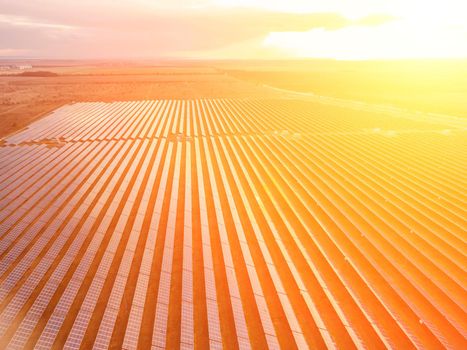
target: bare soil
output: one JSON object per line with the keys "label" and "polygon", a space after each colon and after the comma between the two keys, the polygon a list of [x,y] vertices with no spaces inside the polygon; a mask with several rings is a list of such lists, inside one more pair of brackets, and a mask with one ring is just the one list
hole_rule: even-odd
{"label": "bare soil", "polygon": [[23,128],[35,119],[47,114],[59,106],[75,102],[92,101],[102,101],[106,102],[157,99],[225,98],[230,97],[247,97],[265,95],[265,90],[251,83],[234,78],[212,68],[166,67],[157,68],[135,67],[86,67],[38,67],[37,72],[46,70],[59,75],[47,77],[33,77],[9,73],[0,76],[0,137],[7,135]]}

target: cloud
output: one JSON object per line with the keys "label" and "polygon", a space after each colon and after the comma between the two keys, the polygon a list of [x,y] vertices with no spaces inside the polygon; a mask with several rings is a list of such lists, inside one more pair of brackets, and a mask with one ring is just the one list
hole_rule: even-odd
{"label": "cloud", "polygon": [[0,24],[6,24],[12,26],[23,27],[40,28],[65,29],[72,29],[73,27],[68,25],[60,24],[49,23],[37,22],[26,17],[20,16],[4,15],[0,14]]}
{"label": "cloud", "polygon": [[26,55],[30,53],[29,50],[19,49],[6,48],[2,48],[1,50],[0,48],[0,57],[15,57],[22,56]]}
{"label": "cloud", "polygon": [[[351,20],[337,13],[311,13],[307,14],[274,12],[256,9],[207,7],[210,1],[183,1],[178,12],[167,6],[155,6],[153,2],[143,0],[112,2],[106,0],[97,2],[88,0],[69,1],[65,7],[62,1],[52,0],[43,0],[24,2],[0,0],[0,29],[2,33],[0,40],[0,47],[7,47],[17,50],[29,50],[35,57],[78,58],[152,57],[171,56],[190,56],[191,52],[215,50],[241,43],[261,42],[271,32],[301,32],[313,29],[334,30],[356,25],[371,26],[391,20],[388,16],[376,15],[363,18],[359,20]],[[252,50],[251,46],[245,45],[245,50]],[[170,2],[161,2],[166,5]]]}
{"label": "cloud", "polygon": [[397,17],[391,15],[381,14],[372,14],[374,15],[369,15],[359,19],[355,20],[354,23],[355,25],[366,26],[379,26],[398,19],[397,18]]}

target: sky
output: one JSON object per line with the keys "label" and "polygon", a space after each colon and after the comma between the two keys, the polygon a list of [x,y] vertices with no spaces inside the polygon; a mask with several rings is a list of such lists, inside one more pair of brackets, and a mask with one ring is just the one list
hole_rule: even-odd
{"label": "sky", "polygon": [[123,59],[186,58],[234,59],[241,58],[269,59],[282,58],[383,59],[416,58],[467,58],[467,5],[465,0],[290,0],[284,1],[266,0],[40,0],[0,0],[0,57],[63,58],[119,58]]}

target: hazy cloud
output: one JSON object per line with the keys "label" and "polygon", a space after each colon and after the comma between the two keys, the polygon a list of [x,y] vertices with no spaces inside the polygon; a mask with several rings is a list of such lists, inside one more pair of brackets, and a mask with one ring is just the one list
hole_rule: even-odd
{"label": "hazy cloud", "polygon": [[380,14],[373,14],[375,15],[370,15],[362,18],[355,21],[353,22],[357,25],[364,26],[377,26],[382,25],[395,20],[398,19],[395,17],[390,15]]}
{"label": "hazy cloud", "polygon": [[[177,13],[168,7],[151,5],[148,1],[140,0],[130,3],[126,1],[67,1],[41,0],[24,2],[0,0],[0,47],[9,48],[10,52],[27,52],[36,57],[151,57],[181,55],[189,56],[191,51],[210,50],[265,37],[271,32],[299,32],[314,29],[334,30],[350,26],[373,26],[392,20],[389,16],[375,15],[356,20],[351,20],[337,13],[313,13],[309,14],[285,13],[246,9],[232,9],[205,7],[210,1],[183,1],[183,5]],[[146,6],[136,6],[142,3]]]}

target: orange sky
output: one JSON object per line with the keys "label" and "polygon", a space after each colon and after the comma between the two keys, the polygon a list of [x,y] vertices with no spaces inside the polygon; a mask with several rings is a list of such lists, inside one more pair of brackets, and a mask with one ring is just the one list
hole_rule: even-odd
{"label": "orange sky", "polygon": [[467,57],[467,11],[464,1],[456,0],[352,0],[331,0],[321,1],[299,0],[278,1],[254,0],[164,0],[160,1],[140,0],[66,0],[44,0],[28,1],[0,0],[0,56],[42,57],[53,58],[149,58],[172,57],[213,58],[264,58],[303,57],[349,59],[394,58],[450,58]]}

